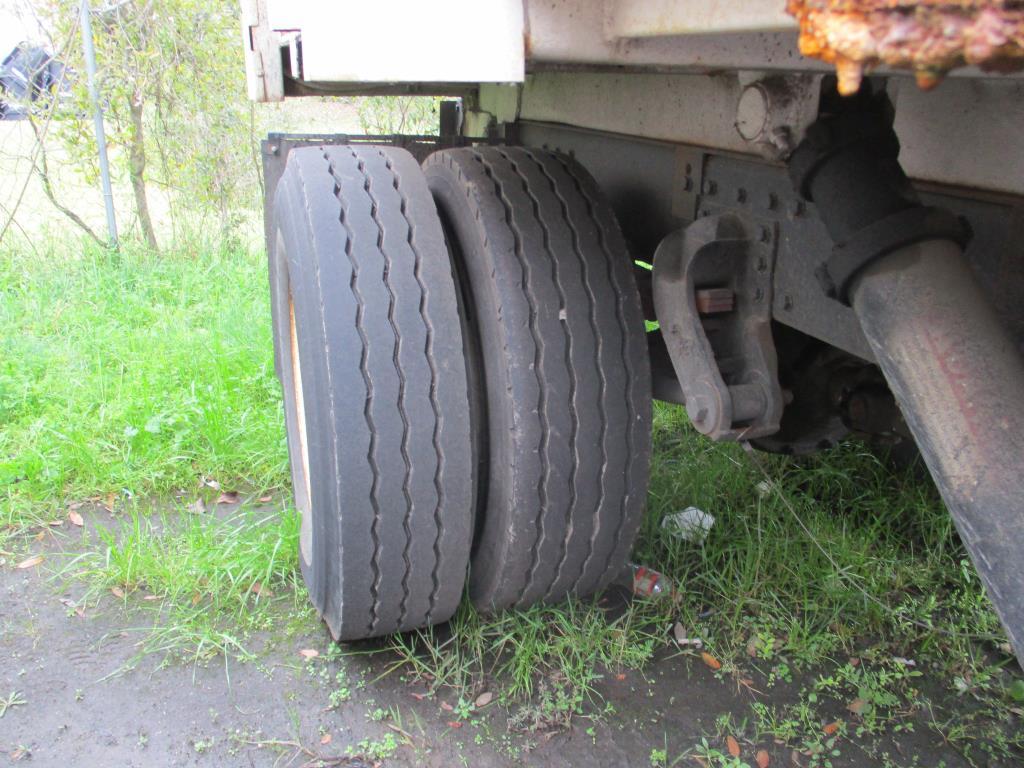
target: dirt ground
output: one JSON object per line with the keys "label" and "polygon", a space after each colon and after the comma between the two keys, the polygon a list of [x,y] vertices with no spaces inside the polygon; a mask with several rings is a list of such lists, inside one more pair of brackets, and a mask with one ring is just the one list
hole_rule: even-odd
{"label": "dirt ground", "polygon": [[[345,647],[354,654],[328,659],[329,637],[315,621],[285,642],[268,642],[256,661],[225,663],[222,658],[203,665],[170,663],[153,654],[136,659],[147,611],[123,609],[114,597],[79,611],[80,593],[53,576],[52,564],[82,549],[82,532],[65,527],[49,546],[45,563],[29,570],[0,566],[0,698],[19,690],[25,702],[9,707],[0,721],[0,761],[45,766],[242,766],[367,765],[375,762],[346,756],[346,751],[365,753],[359,742],[392,739],[397,746],[384,765],[475,766],[652,766],[652,750],[665,750],[668,764],[706,738],[717,748],[714,725],[719,714],[733,712],[737,723],[749,717],[751,700],[783,699],[788,691],[776,687],[768,698],[716,677],[696,658],[665,655],[641,673],[609,674],[598,687],[610,712],[599,719],[578,716],[569,728],[545,734],[509,731],[509,713],[497,699],[471,718],[458,719],[449,708],[456,703],[452,694],[425,695],[424,685],[406,682],[400,672],[383,675],[393,658],[366,645]],[[885,764],[859,746],[847,743],[831,765],[966,765],[922,723],[915,733],[900,734],[900,743],[873,744],[871,754],[889,753],[892,761]],[[772,766],[808,765],[780,744],[743,742],[741,759],[753,767],[756,750],[767,749]],[[350,698],[334,708],[329,700],[336,674],[343,669],[351,687]],[[322,655],[309,661],[299,652],[315,648]],[[702,765],[690,755],[677,765]],[[713,763],[739,767],[739,762]]]}

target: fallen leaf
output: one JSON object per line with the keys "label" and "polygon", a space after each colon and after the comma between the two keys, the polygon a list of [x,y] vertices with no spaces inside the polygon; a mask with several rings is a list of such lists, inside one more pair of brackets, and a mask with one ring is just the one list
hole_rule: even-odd
{"label": "fallen leaf", "polygon": [[110,590],[113,595],[121,600],[125,597],[125,593],[120,587],[114,586]]}
{"label": "fallen leaf", "polygon": [[196,591],[192,596],[191,605],[195,606],[201,601],[202,597],[200,592]]}
{"label": "fallen leaf", "polygon": [[84,521],[82,515],[76,511],[72,510],[68,514],[68,518],[72,524],[78,527],[82,527],[84,525]]}
{"label": "fallen leaf", "polygon": [[770,761],[769,753],[763,749],[757,751],[755,759],[758,768],[768,768]]}
{"label": "fallen leaf", "polygon": [[116,494],[112,492],[107,494],[105,498],[105,502],[102,506],[107,511],[111,513],[114,511],[114,507],[116,499]]}
{"label": "fallen leaf", "polygon": [[751,658],[756,658],[758,654],[758,641],[756,636],[750,638],[747,643],[746,648],[747,655]]}
{"label": "fallen leaf", "polygon": [[494,696],[493,692],[489,691],[482,693],[476,698],[474,703],[477,708],[481,708],[487,706],[493,700]]}
{"label": "fallen leaf", "polygon": [[450,728],[457,729],[462,727],[462,722],[456,721],[449,721],[447,724]]}
{"label": "fallen leaf", "polygon": [[329,733],[325,733],[320,740],[320,745],[326,745],[330,743],[332,739],[332,735]]}
{"label": "fallen leaf", "polygon": [[61,520],[53,520],[48,522],[49,527],[59,527],[63,525],[63,521]]}
{"label": "fallen leaf", "polygon": [[205,513],[206,509],[205,504],[201,498],[196,500],[187,506],[187,511],[192,513],[199,514]]}
{"label": "fallen leaf", "polygon": [[849,660],[850,665],[853,667],[857,667],[861,663],[861,659],[858,657],[851,657]]}
{"label": "fallen leaf", "polygon": [[43,562],[44,558],[42,555],[35,555],[22,561],[15,566],[18,569],[28,569],[36,566]]}
{"label": "fallen leaf", "polygon": [[85,614],[84,610],[73,601],[67,598],[62,598],[60,601],[62,604],[69,608],[80,618],[84,618]]}
{"label": "fallen leaf", "polygon": [[411,696],[417,700],[421,701],[427,697],[427,694],[414,692],[410,692],[410,696]]}
{"label": "fallen leaf", "polygon": [[441,708],[446,711],[453,711],[454,707],[450,703],[442,701],[440,704]]}
{"label": "fallen leaf", "polygon": [[719,670],[722,666],[720,661],[708,652],[702,652],[701,656],[705,664],[713,670]]}
{"label": "fallen leaf", "polygon": [[219,504],[234,504],[239,502],[239,496],[238,492],[232,491],[227,491],[221,493],[218,497],[216,503]]}
{"label": "fallen leaf", "polygon": [[68,507],[71,510],[76,510],[82,507],[86,503],[83,501],[74,501],[69,504]]}
{"label": "fallen leaf", "polygon": [[272,593],[269,589],[264,587],[260,582],[256,581],[251,585],[250,590],[255,594],[259,596],[272,597]]}
{"label": "fallen leaf", "polygon": [[830,736],[834,734],[838,731],[840,725],[840,721],[835,721],[828,724],[823,727],[823,731],[825,735]]}
{"label": "fallen leaf", "polygon": [[215,490],[221,490],[221,484],[217,480],[209,478],[204,478],[203,483],[206,486],[211,488]]}
{"label": "fallen leaf", "polygon": [[736,739],[730,734],[726,739],[727,750],[733,758],[738,758],[741,752],[740,747]]}
{"label": "fallen leaf", "polygon": [[619,681],[623,681],[627,678],[626,677],[625,673],[619,673],[615,675],[615,679]]}
{"label": "fallen leaf", "polygon": [[142,599],[145,601],[156,601],[161,599],[160,596],[156,595],[145,595]]}
{"label": "fallen leaf", "polygon": [[795,749],[792,749],[790,757],[792,765],[800,767],[802,766],[802,764],[799,751]]}
{"label": "fallen leaf", "polygon": [[864,699],[856,698],[847,705],[847,709],[851,712],[857,715],[861,714],[867,703]]}
{"label": "fallen leaf", "polygon": [[318,657],[320,655],[318,650],[314,649],[303,649],[299,651],[299,655],[308,660]]}
{"label": "fallen leaf", "polygon": [[258,501],[262,503],[266,503],[272,501],[272,495],[259,496]]}
{"label": "fallen leaf", "polygon": [[43,541],[45,537],[45,533],[44,531],[40,531],[34,538],[38,541]]}

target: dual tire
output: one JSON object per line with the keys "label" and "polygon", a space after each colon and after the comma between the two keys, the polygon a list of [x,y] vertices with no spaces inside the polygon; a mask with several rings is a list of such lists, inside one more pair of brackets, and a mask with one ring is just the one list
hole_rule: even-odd
{"label": "dual tire", "polygon": [[473,605],[486,612],[593,593],[608,584],[623,568],[643,514],[650,453],[650,384],[643,319],[626,246],[609,207],[586,172],[568,158],[544,151],[495,146],[435,152],[421,169],[406,151],[391,147],[331,146],[293,149],[275,193],[271,269],[276,367],[282,384],[296,506],[301,514],[300,563],[313,602],[337,640],[352,640],[418,628],[451,618],[467,585]]}

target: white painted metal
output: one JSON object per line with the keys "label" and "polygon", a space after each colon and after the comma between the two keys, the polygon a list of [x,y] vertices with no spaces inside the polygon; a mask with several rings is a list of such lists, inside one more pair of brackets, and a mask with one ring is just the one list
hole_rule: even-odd
{"label": "white painted metal", "polygon": [[1024,195],[1024,91],[1024,83],[1017,79],[981,80],[949,78],[933,91],[921,91],[909,78],[891,78],[888,91],[895,104],[895,128],[901,143],[900,161],[910,177],[943,183],[963,185]]}
{"label": "white painted metal", "polygon": [[[520,117],[528,120],[563,123],[598,130],[742,152],[753,151],[735,127],[737,107],[745,83],[738,72],[724,72],[713,77],[691,74],[646,74],[562,72],[545,72],[529,76],[521,98]],[[481,106],[487,110],[488,103],[482,90]]]}
{"label": "white painted metal", "polygon": [[[421,0],[242,0],[244,6],[265,5],[266,31],[261,42],[269,49],[283,41],[276,31],[292,31],[302,40],[302,74],[306,81],[353,84],[521,82],[527,67],[535,71],[568,66],[621,66],[649,71],[704,72],[734,70],[830,72],[831,65],[799,55],[795,21],[785,13],[784,0],[487,0],[445,0],[425,3]],[[952,76],[987,77],[974,68],[960,68]]]}
{"label": "white painted metal", "polygon": [[[745,140],[736,125],[743,88],[766,73],[732,72],[713,75],[573,72],[544,72],[530,75],[519,97],[519,119],[559,123],[597,130],[737,152],[764,154],[763,147]],[[1024,83],[1014,79],[991,80],[949,79],[931,92],[920,91],[909,77],[890,78],[888,88],[896,107],[895,128],[902,144],[900,161],[911,178],[1024,195],[1024,131]],[[817,114],[817,78],[806,76],[806,84],[792,87],[784,121],[794,143]],[[493,115],[500,123],[515,120],[516,88],[484,86],[480,92],[480,109]]]}
{"label": "white painted metal", "polygon": [[609,0],[606,4],[606,36],[610,39],[651,37],[732,32],[761,32],[771,30],[788,30],[796,28],[796,20],[785,11],[785,3],[780,0],[658,0]]}
{"label": "white painted metal", "polygon": [[[250,96],[261,101],[283,98],[279,47],[301,38],[303,78],[308,81],[355,84],[406,83],[426,84],[457,83],[481,84],[479,110],[466,112],[466,128],[483,133],[490,122],[511,122],[517,118],[560,123],[639,137],[706,146],[727,151],[764,153],[775,145],[775,127],[790,129],[794,141],[817,112],[816,76],[831,68],[798,55],[795,30],[781,12],[782,0],[453,0],[428,3],[417,0],[340,0],[243,0]],[[1024,82],[1018,77],[979,77],[977,70],[963,69],[932,92],[921,92],[905,77],[890,77],[889,86],[896,103],[896,129],[903,145],[901,161],[909,174],[918,179],[1024,194]],[[784,104],[782,119],[773,106],[767,141],[746,142],[735,126],[742,87],[779,71],[806,73],[807,86],[793,90],[795,101]],[[523,82],[526,64],[534,70],[522,89],[487,84]],[[594,70],[610,65],[626,65],[618,72]]]}
{"label": "white painted metal", "polygon": [[287,0],[287,10],[274,12],[301,30],[303,78],[309,81],[364,83],[412,82],[437,83],[522,81],[524,73],[523,4],[517,0],[447,0],[443,3],[418,0],[351,0],[324,3],[315,0]]}
{"label": "white painted metal", "polygon": [[268,18],[267,6],[265,0],[242,0],[241,17],[241,25],[248,94],[250,100],[264,102],[282,101],[284,97],[283,77],[280,54],[281,36],[272,25]]}
{"label": "white painted metal", "polygon": [[[792,24],[784,24],[771,8],[782,9],[783,0],[726,0],[703,3],[699,0],[547,0],[542,2],[526,0],[529,41],[528,62],[536,68],[551,64],[592,64],[683,69],[702,71],[725,68],[744,69],[811,69],[825,71],[831,68],[822,63],[802,57],[797,50],[797,33]],[[695,22],[684,30],[687,15]],[[718,7],[721,13],[713,13],[712,6]]]}

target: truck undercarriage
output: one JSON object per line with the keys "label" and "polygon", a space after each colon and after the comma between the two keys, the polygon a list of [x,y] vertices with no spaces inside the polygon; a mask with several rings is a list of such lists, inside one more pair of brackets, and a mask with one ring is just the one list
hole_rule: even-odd
{"label": "truck undercarriage", "polygon": [[[481,611],[599,591],[623,565],[644,504],[652,397],[684,405],[695,429],[712,439],[748,442],[763,450],[798,454],[823,449],[852,434],[899,451],[915,444],[944,498],[1019,656],[1024,655],[1024,520],[1019,503],[1024,453],[1024,272],[1021,268],[1024,205],[1024,80],[988,73],[1020,66],[1023,12],[1011,3],[863,3],[855,18],[824,3],[791,3],[802,30],[777,2],[749,3],[738,9],[686,2],[605,2],[451,4],[451,15],[401,10],[385,37],[360,33],[349,52],[328,48],[322,35],[378,18],[382,8],[351,10],[340,28],[299,4],[277,18],[260,2],[245,7],[251,95],[265,100],[312,93],[430,93],[444,96],[439,137],[270,136],[264,148],[278,371],[284,385],[297,503],[304,516],[304,568],[314,601],[337,638],[365,637],[447,619],[466,581]],[[941,20],[950,31],[937,45],[930,34]]]}

